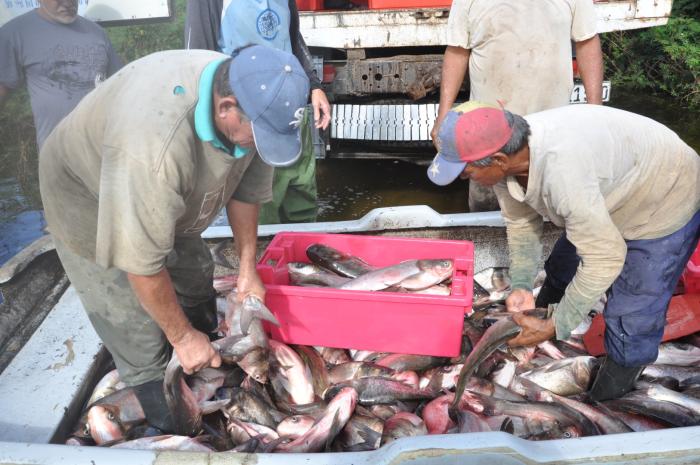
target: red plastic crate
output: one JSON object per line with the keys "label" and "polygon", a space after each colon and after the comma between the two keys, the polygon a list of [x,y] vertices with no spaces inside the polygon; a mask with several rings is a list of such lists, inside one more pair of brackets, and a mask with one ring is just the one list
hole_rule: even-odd
{"label": "red plastic crate", "polygon": [[296,0],[298,11],[311,11],[322,10],[324,6],[323,5],[323,0]]}
{"label": "red plastic crate", "polygon": [[[471,310],[473,285],[473,243],[466,241],[437,240],[351,235],[302,233],[280,233],[271,241],[258,264],[258,272],[266,287],[266,304],[280,321],[281,327],[267,326],[272,338],[288,343],[389,352],[453,357],[458,355],[460,350],[464,313]],[[385,267],[407,260],[449,258],[455,262],[450,296],[443,296],[388,292],[376,292],[290,286],[287,266],[289,262],[309,262],[305,252],[307,247],[314,243],[322,243],[363,259],[372,266]]]}
{"label": "red plastic crate", "polygon": [[682,279],[684,287],[686,293],[700,293],[700,244],[694,252],[689,261],[682,275]]}
{"label": "red plastic crate", "polygon": [[369,9],[390,9],[413,8],[450,7],[453,2],[450,0],[369,0]]}

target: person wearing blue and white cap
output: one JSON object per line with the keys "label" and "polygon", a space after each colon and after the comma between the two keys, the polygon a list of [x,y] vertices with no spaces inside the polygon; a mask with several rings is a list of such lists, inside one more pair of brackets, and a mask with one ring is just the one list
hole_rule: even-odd
{"label": "person wearing blue and white cap", "polygon": [[302,154],[298,161],[292,165],[275,169],[273,181],[273,199],[261,206],[259,220],[261,224],[295,223],[316,221],[318,211],[317,198],[316,169],[312,132],[312,127],[324,131],[330,123],[331,107],[322,85],[320,76],[315,69],[311,55],[299,28],[299,12],[295,0],[188,0],[185,21],[185,48],[216,50],[229,54],[235,49],[252,44],[261,45],[293,53],[300,62],[310,80],[310,110],[305,113],[302,119]]}
{"label": "person wearing blue and white cap", "polygon": [[[449,112],[439,129],[440,151],[428,170],[428,177],[438,185],[447,185],[459,176],[494,188],[507,227],[512,291],[505,304],[522,330],[510,345],[534,345],[553,337],[565,341],[605,293],[608,297],[603,314],[606,323],[605,344],[607,355],[588,394],[597,401],[619,397],[631,389],[644,366],[656,360],[665,325],[668,305],[679,279],[700,238],[700,156],[667,127],[641,115],[598,105],[574,105],[535,113],[522,117],[496,107],[470,102]],[[544,217],[565,230],[545,262],[546,280],[536,300],[531,290],[542,252],[541,237]],[[543,320],[520,312],[536,308],[546,308],[549,317]]]}
{"label": "person wearing blue and white cap", "polygon": [[79,296],[96,331],[112,355],[122,380],[135,390],[150,424],[168,432],[173,426],[163,396],[163,375],[173,347],[186,373],[222,363],[208,336],[216,329],[212,257],[200,235],[225,205],[241,261],[237,289],[239,299],[252,294],[264,300],[265,290],[255,268],[258,207],[271,198],[273,167],[293,164],[301,152],[299,115],[307,103],[309,80],[294,55],[267,47],[253,46],[237,51],[233,57],[210,51],[169,51],[152,54],[130,64],[90,93],[52,132],[40,153],[39,170],[41,192],[48,225],[64,268]]}

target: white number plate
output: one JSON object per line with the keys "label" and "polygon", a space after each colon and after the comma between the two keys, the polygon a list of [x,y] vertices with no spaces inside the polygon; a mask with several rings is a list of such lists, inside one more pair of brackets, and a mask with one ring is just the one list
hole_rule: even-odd
{"label": "white number plate", "polygon": [[[572,91],[570,98],[570,103],[586,103],[586,96],[583,84],[581,83],[576,83]],[[608,102],[610,99],[611,85],[610,81],[603,81],[602,98],[603,102]]]}

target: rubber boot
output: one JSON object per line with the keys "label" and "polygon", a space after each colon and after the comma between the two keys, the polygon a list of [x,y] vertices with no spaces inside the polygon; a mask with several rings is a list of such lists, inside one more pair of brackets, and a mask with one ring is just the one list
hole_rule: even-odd
{"label": "rubber boot", "polygon": [[545,281],[540,290],[535,302],[535,308],[547,308],[549,304],[555,304],[560,302],[564,295],[565,289],[559,289],[554,287],[549,280],[545,279]]}
{"label": "rubber boot", "polygon": [[618,398],[622,396],[633,389],[634,384],[644,368],[644,366],[638,367],[625,367],[618,365],[611,357],[606,357],[588,394],[591,399],[597,401],[603,401]]}
{"label": "rubber boot", "polygon": [[159,429],[165,434],[169,434],[174,432],[174,427],[173,420],[165,399],[163,388],[163,379],[152,381],[132,387],[138,399],[145,414],[147,422],[152,426]]}
{"label": "rubber boot", "polygon": [[218,326],[216,307],[216,297],[213,297],[209,300],[193,306],[182,306],[183,310],[191,324],[195,329],[208,335],[212,340],[218,338],[218,337],[215,333]]}

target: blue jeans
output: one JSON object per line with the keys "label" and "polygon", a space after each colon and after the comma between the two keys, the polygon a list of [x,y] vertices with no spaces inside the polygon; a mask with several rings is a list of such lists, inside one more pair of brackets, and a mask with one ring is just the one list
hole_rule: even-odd
{"label": "blue jeans", "polygon": [[[687,224],[672,234],[656,239],[626,241],[627,253],[622,271],[607,292],[608,300],[603,314],[606,322],[605,347],[608,354],[620,366],[633,367],[645,365],[656,360],[666,321],[666,313],[672,294],[689,259],[696,247],[700,236],[700,212],[697,212]],[[558,240],[545,264],[548,285],[563,291],[574,277],[579,261],[575,248],[563,234]]]}

